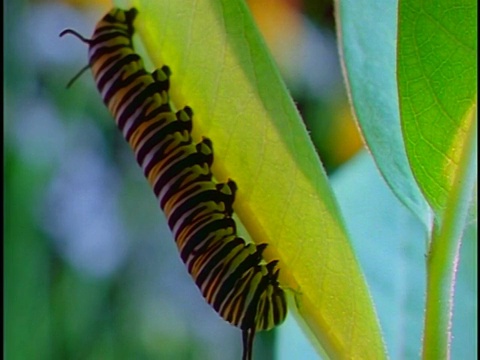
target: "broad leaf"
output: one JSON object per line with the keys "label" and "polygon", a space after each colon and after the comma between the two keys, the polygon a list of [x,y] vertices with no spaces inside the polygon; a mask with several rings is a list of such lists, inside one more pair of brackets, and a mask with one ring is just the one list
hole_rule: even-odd
{"label": "broad leaf", "polygon": [[407,157],[401,131],[396,75],[397,0],[377,1],[363,0],[357,1],[347,0],[337,2],[337,27],[339,35],[339,47],[342,54],[343,66],[349,94],[355,115],[367,144],[381,173],[395,194],[424,224],[426,229],[430,227],[431,217],[429,208],[413,176]]}
{"label": "broad leaf", "polygon": [[305,329],[315,337],[317,349],[321,346],[328,355],[334,358],[385,358],[385,351],[377,320],[364,278],[353,252],[333,194],[306,130],[292,101],[243,1],[146,1],[121,2],[124,7],[135,5],[139,11],[135,27],[152,63],[157,67],[166,64],[172,69],[171,90],[173,104],[179,108],[188,104],[194,111],[194,138],[197,142],[204,136],[212,139],[214,150],[213,172],[218,181],[234,180],[239,188],[234,205],[235,211],[253,241],[270,244],[265,254],[266,260],[280,259],[280,281],[292,298],[305,324]]}
{"label": "broad leaf", "polygon": [[477,33],[476,26],[477,0],[464,0],[453,3],[447,0],[431,2],[421,2],[413,0],[404,0],[399,3],[398,58],[398,77],[400,108],[405,145],[412,169],[419,185],[436,214],[441,216],[446,207],[447,199],[453,186],[458,185],[455,181],[461,157],[465,155],[463,149],[469,135],[470,124],[476,117],[472,115],[476,107],[477,87]]}

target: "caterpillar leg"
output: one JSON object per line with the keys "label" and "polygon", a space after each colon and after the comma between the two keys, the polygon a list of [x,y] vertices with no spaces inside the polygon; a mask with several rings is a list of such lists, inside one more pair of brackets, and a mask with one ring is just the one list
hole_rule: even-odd
{"label": "caterpillar leg", "polygon": [[210,169],[213,163],[213,148],[211,140],[207,138],[203,138],[201,142],[196,145],[197,152],[201,154],[202,154],[204,163],[206,163]]}
{"label": "caterpillar leg", "polygon": [[225,214],[229,217],[231,217],[233,213],[233,204],[235,199],[235,195],[237,188],[236,183],[232,180],[228,180],[228,182],[226,183],[220,183],[216,185],[216,188],[222,195],[221,199],[224,204],[225,208]]}
{"label": "caterpillar leg", "polygon": [[[193,111],[191,107],[187,106],[184,107],[184,108],[176,112],[177,120],[182,121],[191,121],[193,116]],[[211,141],[209,139],[210,143],[211,145]]]}
{"label": "caterpillar leg", "polygon": [[250,360],[252,359],[252,355],[253,343],[255,334],[255,330],[254,328],[252,329],[242,330],[243,347],[243,351],[242,360]]}
{"label": "caterpillar leg", "polygon": [[166,65],[164,65],[159,69],[157,69],[154,71],[152,73],[153,78],[158,81],[162,81],[168,78],[172,75],[171,69]]}
{"label": "caterpillar leg", "polygon": [[168,91],[170,86],[169,79],[171,75],[171,71],[169,67],[165,65],[163,67],[152,72],[152,76],[157,84],[159,85],[159,90],[162,91]]}

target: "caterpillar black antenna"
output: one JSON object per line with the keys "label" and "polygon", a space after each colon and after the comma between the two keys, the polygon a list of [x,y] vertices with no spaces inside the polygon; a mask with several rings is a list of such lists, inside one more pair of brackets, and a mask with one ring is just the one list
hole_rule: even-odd
{"label": "caterpillar black antenna", "polygon": [[[64,29],[59,35],[59,37],[62,37],[67,34],[73,35],[79,39],[83,42],[89,44],[91,40],[84,37],[73,29]],[[89,64],[84,67],[67,83],[66,88],[70,88],[73,84],[86,70],[90,68],[90,64]]]}

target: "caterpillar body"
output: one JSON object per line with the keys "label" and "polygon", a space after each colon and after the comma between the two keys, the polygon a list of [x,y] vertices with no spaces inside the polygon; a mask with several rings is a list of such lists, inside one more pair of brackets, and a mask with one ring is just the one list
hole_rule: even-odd
{"label": "caterpillar body", "polygon": [[152,73],[147,72],[140,56],[134,52],[132,38],[134,31],[133,23],[137,13],[137,9],[123,10],[115,7],[98,22],[91,38],[87,39],[71,29],[64,30],[60,35],[72,34],[89,45],[89,63],[86,68],[91,68],[95,82],[104,102],[114,117],[119,129],[131,147],[164,212],[174,237],[182,260],[206,300],[223,319],[242,330],[244,360],[251,360],[253,341],[256,331],[270,329],[283,322],[287,314],[286,296],[278,281],[279,271],[276,260],[266,263],[262,260],[262,253],[267,245],[248,243],[237,235],[236,225],[232,215],[237,186],[232,179],[223,184],[215,182],[211,169],[214,160],[212,142],[207,138],[196,144],[191,137],[193,112],[189,106],[174,113],[168,97],[170,70],[166,65]]}

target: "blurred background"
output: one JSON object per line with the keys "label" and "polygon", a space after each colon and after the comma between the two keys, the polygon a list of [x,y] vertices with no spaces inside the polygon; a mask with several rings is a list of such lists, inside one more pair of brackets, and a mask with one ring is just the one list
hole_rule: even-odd
{"label": "blurred background", "polygon": [[[4,196],[4,274],[5,356],[10,359],[240,359],[241,331],[226,324],[203,299],[185,269],[164,218],[149,187],[97,92],[90,73],[86,73],[67,91],[65,85],[87,62],[87,46],[72,37],[59,39],[58,35],[64,28],[72,28],[87,36],[91,34],[96,22],[111,6],[110,1],[48,1],[6,0],[4,4]],[[324,0],[250,0],[249,5],[303,117],[337,194],[356,247],[377,307],[392,359],[417,358],[420,346],[424,284],[422,264],[425,245],[420,225],[398,202],[384,184],[365,150],[350,112],[338,60],[332,1]],[[466,241],[465,260],[461,265],[462,282],[461,321],[453,330],[463,342],[454,343],[457,358],[476,358],[476,239]],[[256,340],[255,359],[318,359],[290,318],[279,330],[261,334]],[[389,320],[398,304],[414,304],[415,309],[393,322]],[[388,278],[388,274],[400,275],[416,284],[414,289]],[[394,264],[384,255],[392,253],[393,234],[402,240],[393,245],[400,255]],[[389,223],[392,206],[395,217],[406,220],[392,230]],[[372,199],[379,199],[376,210],[384,206],[386,212],[371,216]],[[468,230],[476,235],[476,221]]]}

